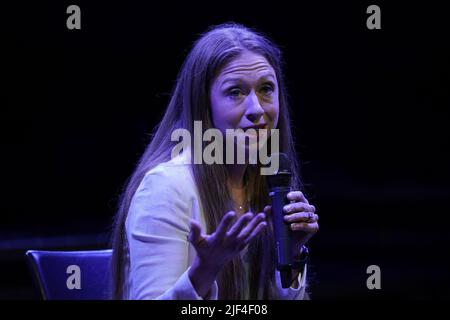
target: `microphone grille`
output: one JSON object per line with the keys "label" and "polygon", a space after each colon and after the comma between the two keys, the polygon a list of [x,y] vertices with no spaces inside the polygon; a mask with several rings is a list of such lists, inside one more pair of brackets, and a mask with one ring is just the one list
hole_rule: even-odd
{"label": "microphone grille", "polygon": [[291,168],[291,162],[288,156],[284,153],[273,153],[271,156],[271,162],[276,161],[278,162],[278,170],[275,169],[272,175],[267,175],[266,180],[268,184],[269,190],[273,190],[275,188],[286,188],[290,186],[291,182],[292,173]]}

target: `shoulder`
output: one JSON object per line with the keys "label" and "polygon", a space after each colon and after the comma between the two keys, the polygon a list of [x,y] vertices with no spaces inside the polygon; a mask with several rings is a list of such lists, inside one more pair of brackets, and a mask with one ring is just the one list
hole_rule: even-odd
{"label": "shoulder", "polygon": [[161,163],[147,172],[141,182],[136,192],[136,194],[145,190],[159,193],[169,191],[182,195],[185,197],[193,194],[195,189],[195,184],[190,165],[185,161],[187,157],[180,155],[166,162]]}
{"label": "shoulder", "polygon": [[[147,172],[133,196],[131,201],[127,218],[127,228],[136,232],[143,228],[148,232],[151,227],[163,228],[164,222],[170,217],[171,224],[175,223],[181,226],[185,229],[191,216],[195,215],[192,211],[197,211],[198,195],[196,187],[191,170],[190,165],[184,163],[178,157],[158,165]],[[162,230],[156,230],[154,233],[162,232]]]}

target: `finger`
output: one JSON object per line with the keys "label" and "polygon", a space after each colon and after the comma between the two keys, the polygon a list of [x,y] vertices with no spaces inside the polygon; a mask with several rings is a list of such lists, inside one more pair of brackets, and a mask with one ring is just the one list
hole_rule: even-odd
{"label": "finger", "polygon": [[190,242],[195,245],[202,241],[203,238],[201,234],[201,228],[200,224],[196,221],[194,220],[190,220],[190,232],[188,238],[189,242]]}
{"label": "finger", "polygon": [[271,213],[271,209],[273,208],[269,205],[268,205],[266,206],[265,206],[263,210],[266,215],[270,215]]}
{"label": "finger", "polygon": [[267,224],[268,223],[264,222],[265,221],[261,222],[254,228],[252,232],[247,238],[244,242],[244,246],[248,244],[250,242],[261,232],[266,228]]}
{"label": "finger", "polygon": [[242,229],[253,217],[253,213],[249,212],[244,214],[238,219],[227,233],[228,238],[229,237],[232,237],[237,236]]}
{"label": "finger", "polygon": [[266,218],[264,213],[260,213],[254,217],[242,230],[239,234],[237,238],[239,239],[237,240],[243,240],[247,238],[255,227]]}
{"label": "finger", "polygon": [[305,222],[312,223],[317,222],[319,217],[318,215],[311,212],[297,212],[292,214],[288,214],[284,216],[284,220],[289,223]]}
{"label": "finger", "polygon": [[310,212],[314,213],[315,211],[315,207],[306,203],[302,202],[296,202],[294,203],[288,204],[283,207],[283,211],[286,213],[290,213],[301,212],[301,211],[306,212]]}
{"label": "finger", "polygon": [[303,231],[307,233],[316,233],[319,229],[319,225],[316,221],[315,223],[309,223],[311,224],[305,223],[295,223],[291,224],[291,229],[294,231]]}
{"label": "finger", "polygon": [[223,237],[226,233],[236,215],[234,211],[230,211],[226,213],[222,219],[215,233],[216,233],[217,237]]}
{"label": "finger", "polygon": [[306,198],[302,192],[300,191],[292,191],[287,194],[287,199],[293,201],[298,201],[303,202],[307,204],[309,204],[308,200]]}

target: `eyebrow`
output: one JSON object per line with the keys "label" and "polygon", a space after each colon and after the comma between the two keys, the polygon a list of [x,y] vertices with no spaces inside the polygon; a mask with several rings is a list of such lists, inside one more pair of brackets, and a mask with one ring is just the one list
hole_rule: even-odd
{"label": "eyebrow", "polygon": [[[230,78],[226,78],[222,81],[221,86],[228,82],[232,82],[235,81],[237,82],[242,81],[242,78],[238,77],[228,77]],[[275,82],[275,76],[271,73],[266,73],[268,74],[263,74],[259,79],[265,79],[272,78]]]}

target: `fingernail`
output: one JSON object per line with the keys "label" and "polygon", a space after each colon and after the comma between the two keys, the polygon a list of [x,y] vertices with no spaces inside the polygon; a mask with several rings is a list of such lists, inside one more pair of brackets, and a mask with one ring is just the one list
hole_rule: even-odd
{"label": "fingernail", "polygon": [[283,210],[286,212],[290,212],[291,208],[291,206],[287,205],[283,207]]}

